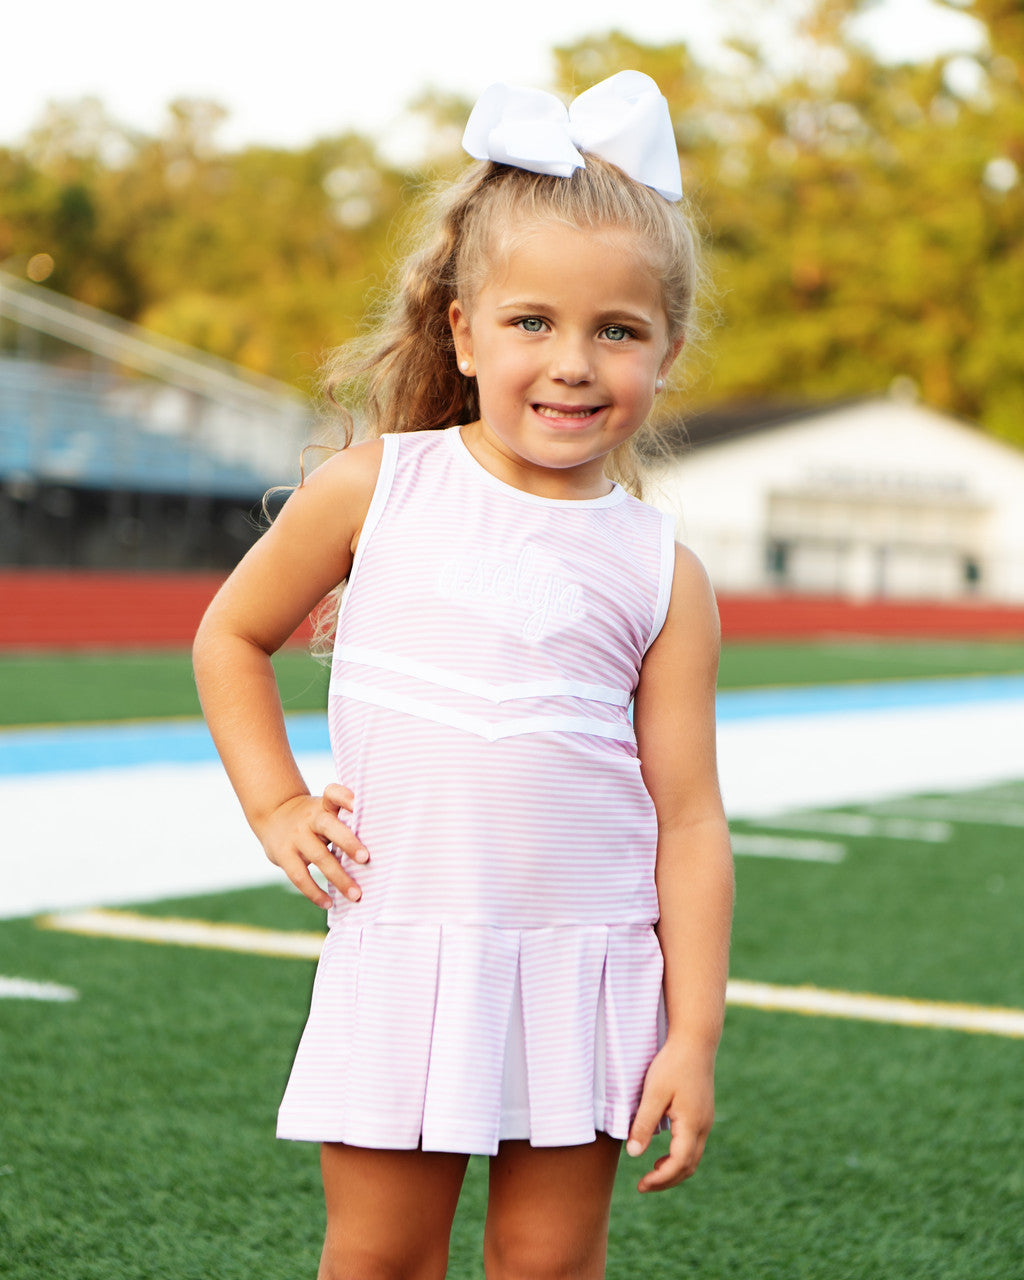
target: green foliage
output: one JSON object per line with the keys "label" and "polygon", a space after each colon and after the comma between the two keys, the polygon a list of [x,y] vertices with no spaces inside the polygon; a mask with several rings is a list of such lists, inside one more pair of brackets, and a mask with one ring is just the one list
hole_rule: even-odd
{"label": "green foliage", "polygon": [[[864,0],[818,0],[802,33],[815,53],[784,78],[754,45],[736,42],[729,71],[700,64],[683,44],[645,45],[615,31],[554,50],[554,84],[570,94],[628,65],[653,74],[669,99],[686,177],[707,226],[715,324],[706,354],[697,361],[689,402],[770,396],[828,398],[884,390],[894,378],[912,379],[928,404],[978,421],[991,432],[1024,444],[1024,38],[1024,20],[1017,0],[976,0],[972,12],[989,27],[989,48],[977,56],[974,83],[958,81],[946,63],[879,65],[847,33]],[[95,100],[49,111],[23,146],[0,151],[0,261],[53,254],[51,286],[259,370],[306,385],[325,349],[354,335],[386,276],[410,196],[422,181],[421,167],[446,176],[459,165],[457,135],[468,104],[433,92],[416,103],[427,138],[423,163],[404,172],[387,163],[371,139],[350,133],[292,151],[260,147],[225,153],[215,139],[222,112],[214,103],[173,103],[161,136],[143,137],[115,125]]]}
{"label": "green foliage", "polygon": [[131,135],[100,116],[86,132],[79,118],[81,108],[53,109],[21,150],[0,151],[0,258],[27,259],[37,253],[51,253],[56,265],[47,285],[188,343],[285,380],[307,383],[325,349],[354,335],[383,272],[389,224],[400,208],[408,178],[382,162],[370,140],[353,134],[320,141],[296,153],[254,146],[237,153],[222,153],[213,141],[219,112],[209,103],[174,103],[166,133],[155,139]]}

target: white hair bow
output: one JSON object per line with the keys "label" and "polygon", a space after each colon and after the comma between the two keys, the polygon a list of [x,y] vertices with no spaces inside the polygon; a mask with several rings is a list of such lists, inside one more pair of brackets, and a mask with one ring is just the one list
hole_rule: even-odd
{"label": "white hair bow", "polygon": [[579,95],[567,109],[559,99],[544,91],[496,83],[485,90],[470,113],[462,145],[473,158],[493,161],[540,173],[568,178],[575,169],[586,166],[582,150],[615,164],[639,183],[647,185],[672,202],[682,198],[682,184],[677,150],[667,102],[654,81],[644,74],[630,69],[612,76]]}

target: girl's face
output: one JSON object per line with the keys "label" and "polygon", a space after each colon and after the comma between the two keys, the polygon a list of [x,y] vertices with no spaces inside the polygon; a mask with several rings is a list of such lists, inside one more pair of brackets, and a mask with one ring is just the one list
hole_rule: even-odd
{"label": "girl's face", "polygon": [[683,343],[670,343],[660,283],[637,250],[633,234],[616,228],[582,230],[545,222],[523,237],[468,307],[458,300],[449,309],[457,356],[464,373],[477,378],[481,419],[463,430],[463,438],[481,462],[506,482],[542,496],[569,498],[600,497],[610,489],[602,468],[605,456],[639,429],[651,408],[657,379],[664,376]]}

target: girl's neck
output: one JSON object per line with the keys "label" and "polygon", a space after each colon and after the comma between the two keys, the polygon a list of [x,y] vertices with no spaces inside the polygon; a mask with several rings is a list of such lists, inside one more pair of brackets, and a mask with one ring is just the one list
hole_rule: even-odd
{"label": "girl's neck", "polygon": [[582,466],[562,468],[545,467],[529,463],[503,447],[501,441],[488,430],[484,422],[478,420],[457,429],[466,448],[479,465],[500,481],[527,494],[556,501],[588,501],[605,497],[613,491],[614,485],[604,473],[603,460],[595,459]]}

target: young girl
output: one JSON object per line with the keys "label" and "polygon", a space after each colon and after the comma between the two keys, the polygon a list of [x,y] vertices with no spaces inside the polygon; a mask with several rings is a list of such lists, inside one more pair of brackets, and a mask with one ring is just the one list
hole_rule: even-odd
{"label": "young girl", "polygon": [[[465,146],[480,162],[444,197],[426,247],[409,261],[392,315],[361,365],[371,440],[341,450],[300,485],[212,603],[195,642],[196,673],[204,710],[232,783],[266,854],[330,919],[307,1024],[280,1112],[279,1136],[320,1142],[328,1224],[319,1277],[444,1277],[450,1228],[469,1153],[492,1156],[484,1248],[487,1277],[603,1276],[610,1197],[621,1144],[638,1157],[667,1119],[671,1146],[639,1180],[640,1192],[669,1188],[695,1172],[713,1118],[713,1063],[722,1025],[732,884],[728,839],[716,778],[713,718],[719,627],[704,571],[672,538],[670,521],[608,478],[636,475],[629,450],[685,339],[696,270],[667,105],[647,76],[625,71],[564,107],[548,94],[493,86],[473,110]],[[289,750],[270,657],[312,608],[343,581],[348,586],[336,631],[328,710],[338,782],[311,797]]]}

